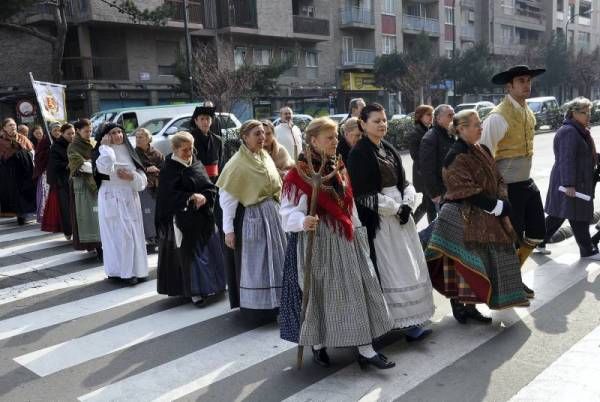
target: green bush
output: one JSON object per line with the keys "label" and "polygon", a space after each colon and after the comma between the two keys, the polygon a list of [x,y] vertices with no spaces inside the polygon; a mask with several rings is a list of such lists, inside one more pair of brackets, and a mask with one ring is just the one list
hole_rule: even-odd
{"label": "green bush", "polygon": [[414,129],[414,125],[413,118],[409,116],[400,119],[390,120],[388,124],[388,130],[386,140],[396,147],[399,150],[408,149],[408,136]]}

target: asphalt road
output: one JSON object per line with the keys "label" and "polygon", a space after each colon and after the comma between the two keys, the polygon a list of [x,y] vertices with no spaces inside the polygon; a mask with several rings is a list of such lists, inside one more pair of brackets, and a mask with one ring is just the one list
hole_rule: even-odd
{"label": "asphalt road", "polygon": [[[386,337],[379,346],[388,357],[398,362],[394,370],[361,372],[347,349],[330,351],[334,365],[327,370],[313,364],[307,352],[305,367],[299,372],[294,367],[296,352],[295,346],[279,339],[276,324],[246,321],[237,311],[231,311],[225,298],[199,309],[179,299],[156,295],[154,280],[129,288],[105,280],[103,270],[92,254],[73,251],[61,236],[41,233],[37,224],[18,228],[12,220],[0,220],[0,401],[148,401],[152,400],[247,401],[380,401],[532,401],[600,401],[600,326],[598,303],[600,296],[600,264],[579,259],[573,239],[549,246],[551,256],[535,256],[525,265],[524,281],[538,293],[530,307],[491,313],[494,319],[492,326],[458,325],[450,315],[449,302],[435,293],[436,312],[431,324],[434,334],[421,344],[407,344],[398,333]],[[534,178],[545,196],[549,173],[554,159],[552,151],[553,132],[535,136]],[[151,280],[155,278],[156,256],[150,256]],[[600,146],[600,128],[592,129],[596,141]],[[407,156],[404,164],[410,178],[411,163]]]}

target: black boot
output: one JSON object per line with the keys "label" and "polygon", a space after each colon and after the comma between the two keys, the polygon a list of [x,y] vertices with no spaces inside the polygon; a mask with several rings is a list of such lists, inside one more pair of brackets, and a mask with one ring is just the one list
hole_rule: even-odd
{"label": "black boot", "polygon": [[362,370],[366,370],[370,364],[371,365],[379,369],[389,369],[395,367],[395,362],[391,362],[383,355],[379,353],[373,357],[369,358],[358,354],[357,360],[359,365]]}
{"label": "black boot", "polygon": [[322,348],[317,350],[313,347],[312,349],[313,357],[313,361],[317,364],[323,367],[329,367],[330,365],[330,359],[327,353],[326,348]]}
{"label": "black boot", "polygon": [[450,299],[452,310],[453,315],[457,322],[461,324],[466,324],[467,322],[467,318],[465,310],[465,305],[461,303],[454,299]]}
{"label": "black boot", "polygon": [[98,247],[94,250],[96,251],[96,256],[99,262],[103,262],[103,251],[102,247]]}
{"label": "black boot", "polygon": [[17,217],[17,222],[19,226],[23,226],[25,223],[25,218],[23,217]]}
{"label": "black boot", "polygon": [[476,309],[475,305],[471,304],[465,306],[465,313],[466,317],[475,321],[486,324],[491,324],[492,322],[492,318],[483,315]]}
{"label": "black boot", "polygon": [[523,289],[525,293],[527,298],[531,299],[535,297],[535,292],[527,286],[524,283],[523,285]]}

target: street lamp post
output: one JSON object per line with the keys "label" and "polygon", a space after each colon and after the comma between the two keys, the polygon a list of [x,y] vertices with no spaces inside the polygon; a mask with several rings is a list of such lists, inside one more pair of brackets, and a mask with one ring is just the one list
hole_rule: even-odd
{"label": "street lamp post", "polygon": [[183,0],[184,12],[184,29],[185,33],[186,53],[186,65],[188,81],[190,102],[194,101],[193,82],[192,74],[191,57],[191,41],[189,27],[188,28],[189,21],[189,17],[188,0]]}

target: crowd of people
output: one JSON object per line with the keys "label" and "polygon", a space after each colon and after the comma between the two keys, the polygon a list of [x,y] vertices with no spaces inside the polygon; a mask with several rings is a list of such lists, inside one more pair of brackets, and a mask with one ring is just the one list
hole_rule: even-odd
{"label": "crowd of people", "polygon": [[[194,110],[190,132],[180,131],[170,138],[173,153],[164,156],[152,146],[152,135],[145,129],[137,129],[133,148],[120,125],[106,123],[92,140],[92,123],[84,118],[72,124],[51,124],[49,134],[34,126],[31,136],[19,130],[13,118],[4,119],[0,136],[0,175],[3,179],[0,213],[17,217],[19,224],[34,215],[44,231],[63,233],[76,250],[96,250],[109,279],[133,285],[148,278],[148,254],[158,250],[157,291],[163,295],[185,297],[201,308],[227,289],[231,308],[240,308],[246,317],[278,318],[282,338],[311,348],[314,362],[324,367],[331,364],[326,348],[353,347],[360,367],[392,368],[396,364],[374,349],[373,341],[391,331],[401,331],[408,342],[420,341],[431,333],[428,323],[434,312],[433,288],[449,299],[455,320],[462,324],[472,321],[488,324],[493,320],[476,309],[478,303],[497,309],[528,306],[535,293],[522,282],[521,267],[534,249],[548,255],[545,245],[565,220],[569,220],[582,257],[600,260],[596,240],[589,235],[598,157],[589,129],[591,101],[580,97],[568,104],[565,120],[554,139],[555,159],[544,211],[540,192],[531,176],[535,117],[526,104],[533,78],[544,72],[519,65],[494,76],[492,82],[506,87],[506,97],[482,124],[476,110],[465,110],[455,114],[450,105],[420,105],[415,112],[415,128],[408,141],[413,164],[412,183],[406,175],[399,150],[386,140],[388,121],[383,106],[353,98],[347,117],[339,125],[326,116],[313,120],[302,134],[293,123],[293,111],[288,106],[281,109],[281,123],[276,127],[269,121],[247,120],[240,129],[240,148],[229,161],[224,160],[223,141],[214,129],[215,109],[209,103]],[[429,227],[418,233],[417,222],[427,214]]]}

